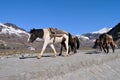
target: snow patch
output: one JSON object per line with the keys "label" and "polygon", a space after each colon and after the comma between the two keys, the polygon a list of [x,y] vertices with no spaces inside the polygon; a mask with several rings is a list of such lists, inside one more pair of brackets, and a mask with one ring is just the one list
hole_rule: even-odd
{"label": "snow patch", "polygon": [[100,33],[99,34],[105,33],[111,30],[113,28],[104,28],[99,30],[91,33],[96,34]]}
{"label": "snow patch", "polygon": [[1,23],[0,22],[0,26],[2,26],[2,30],[1,30],[0,34],[7,34],[11,35],[12,34],[16,34],[18,36],[23,36],[20,34],[24,34],[28,35],[28,33],[19,29],[16,29],[11,26],[7,26]]}
{"label": "snow patch", "polygon": [[81,35],[78,37],[85,40],[89,40],[89,38],[85,36]]}

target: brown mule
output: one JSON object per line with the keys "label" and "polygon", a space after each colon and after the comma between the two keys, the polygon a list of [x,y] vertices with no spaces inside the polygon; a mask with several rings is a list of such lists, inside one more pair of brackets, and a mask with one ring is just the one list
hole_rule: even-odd
{"label": "brown mule", "polygon": [[109,53],[109,47],[110,45],[113,51],[114,54],[115,48],[115,43],[113,39],[112,35],[110,35],[106,33],[103,34],[102,33],[99,37],[99,39],[96,39],[94,47],[97,46],[99,46],[99,48],[102,52],[102,48],[103,49],[105,53]]}
{"label": "brown mule", "polygon": [[93,49],[94,48],[98,50],[98,51],[102,51],[102,47],[100,43],[100,39],[96,39],[94,43]]}

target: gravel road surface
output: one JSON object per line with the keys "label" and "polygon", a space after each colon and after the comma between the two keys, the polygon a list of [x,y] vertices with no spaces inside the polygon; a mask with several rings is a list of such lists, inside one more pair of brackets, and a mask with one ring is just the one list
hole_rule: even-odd
{"label": "gravel road surface", "polygon": [[31,55],[32,54],[28,55],[29,54],[24,55],[25,57],[25,59],[20,59],[21,55],[8,56],[0,57],[0,80],[120,80],[120,51],[118,48],[114,53],[112,53],[111,49],[109,54],[105,54],[104,52],[98,52],[94,50],[79,50],[78,53],[75,54],[67,57],[62,56],[52,57],[53,53],[45,54],[44,55],[41,59],[37,59],[37,54]]}

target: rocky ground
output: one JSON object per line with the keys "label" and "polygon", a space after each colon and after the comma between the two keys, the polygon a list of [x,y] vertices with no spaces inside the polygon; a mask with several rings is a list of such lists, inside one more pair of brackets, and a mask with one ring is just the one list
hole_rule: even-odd
{"label": "rocky ground", "polygon": [[24,59],[20,59],[22,55],[17,55],[0,57],[0,80],[120,80],[120,53],[119,55],[120,50],[118,48],[115,53],[112,53],[111,49],[109,54],[106,54],[103,52],[100,53],[94,50],[79,50],[78,53],[67,57],[62,56],[52,57],[53,53],[45,54],[41,59],[37,59],[37,54],[31,55],[33,54],[26,54],[24,55]]}

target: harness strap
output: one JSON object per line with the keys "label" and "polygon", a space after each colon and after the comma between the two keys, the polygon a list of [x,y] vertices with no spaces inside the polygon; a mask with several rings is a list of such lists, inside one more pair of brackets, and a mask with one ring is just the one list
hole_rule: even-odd
{"label": "harness strap", "polygon": [[69,34],[67,32],[60,30],[59,30],[56,28],[49,28],[49,31],[54,34]]}

